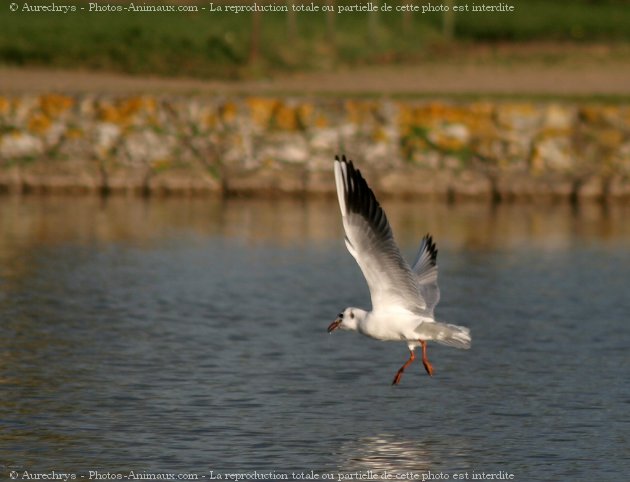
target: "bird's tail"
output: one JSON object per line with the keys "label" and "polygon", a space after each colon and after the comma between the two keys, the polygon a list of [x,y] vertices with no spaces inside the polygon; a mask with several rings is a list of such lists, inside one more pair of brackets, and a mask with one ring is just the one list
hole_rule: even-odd
{"label": "bird's tail", "polygon": [[424,322],[417,328],[427,339],[435,341],[441,344],[461,349],[469,349],[471,346],[471,339],[470,330],[466,327],[439,322],[429,323]]}

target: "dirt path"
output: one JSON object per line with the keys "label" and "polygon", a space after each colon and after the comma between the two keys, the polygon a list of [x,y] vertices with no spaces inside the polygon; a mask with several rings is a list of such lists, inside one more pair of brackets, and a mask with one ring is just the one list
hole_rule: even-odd
{"label": "dirt path", "polygon": [[0,94],[41,93],[45,92],[134,94],[145,93],[196,94],[231,93],[262,94],[359,94],[394,95],[469,94],[589,96],[593,95],[630,96],[630,62],[616,61],[603,63],[564,64],[464,65],[430,63],[424,66],[403,66],[367,67],[323,73],[308,73],[279,76],[271,80],[241,81],[206,81],[195,79],[172,79],[152,77],[139,77],[113,73],[36,69],[0,68]]}

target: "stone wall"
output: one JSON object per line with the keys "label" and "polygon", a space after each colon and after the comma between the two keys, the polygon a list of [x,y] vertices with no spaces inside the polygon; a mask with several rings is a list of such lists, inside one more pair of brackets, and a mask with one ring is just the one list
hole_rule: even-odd
{"label": "stone wall", "polygon": [[169,194],[332,194],[334,189],[331,164],[334,154],[344,152],[357,163],[377,191],[390,196],[488,200],[589,199],[630,199],[630,106],[568,102],[457,102],[422,100],[236,97],[119,97],[55,95],[0,97],[0,190],[12,192],[75,192]]}

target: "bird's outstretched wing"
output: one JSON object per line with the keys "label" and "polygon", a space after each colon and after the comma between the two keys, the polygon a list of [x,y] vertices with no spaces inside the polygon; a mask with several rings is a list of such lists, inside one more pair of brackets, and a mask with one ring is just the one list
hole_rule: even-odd
{"label": "bird's outstretched wing", "polygon": [[345,240],[348,250],[356,260],[367,281],[371,296],[373,310],[385,309],[391,306],[399,306],[418,313],[426,313],[426,304],[420,295],[418,280],[401,254],[393,238],[391,229],[385,214],[359,170],[355,169],[352,163],[344,157],[340,160],[337,156],[334,165],[336,186],[345,234]]}
{"label": "bird's outstretched wing", "polygon": [[440,297],[440,292],[438,284],[438,274],[437,257],[438,251],[431,235],[427,234],[423,238],[420,245],[416,259],[412,266],[412,270],[415,274],[421,296],[426,304],[426,311],[433,317],[434,308],[438,304]]}

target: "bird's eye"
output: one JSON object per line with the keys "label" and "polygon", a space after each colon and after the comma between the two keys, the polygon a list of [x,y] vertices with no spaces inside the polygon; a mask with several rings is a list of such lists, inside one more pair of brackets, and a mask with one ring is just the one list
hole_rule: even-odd
{"label": "bird's eye", "polygon": [[338,316],[339,318],[343,318],[343,313],[339,313]]}
{"label": "bird's eye", "polygon": [[354,318],[354,313],[352,312],[350,312],[350,316],[353,320]]}

